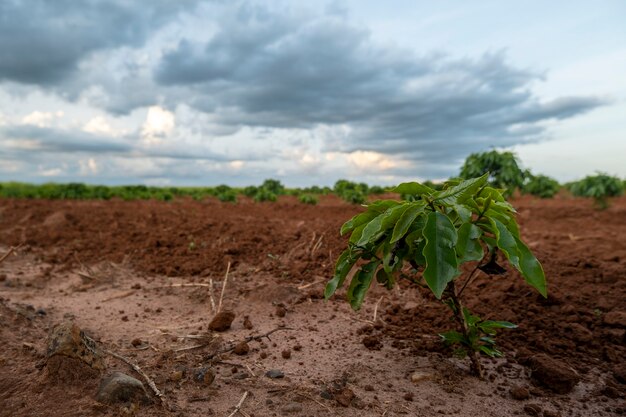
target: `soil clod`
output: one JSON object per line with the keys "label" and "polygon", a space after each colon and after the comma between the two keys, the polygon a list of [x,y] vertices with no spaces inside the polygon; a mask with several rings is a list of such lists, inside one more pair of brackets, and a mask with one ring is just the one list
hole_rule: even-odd
{"label": "soil clod", "polygon": [[510,393],[512,398],[519,401],[526,400],[531,397],[530,396],[530,391],[525,387],[519,386],[515,386],[511,388]]}
{"label": "soil clod", "polygon": [[105,369],[102,353],[97,348],[95,341],[88,337],[84,333],[75,323],[67,321],[60,324],[54,327],[48,339],[46,355],[49,363],[52,358],[64,357],[76,359],[94,369],[101,370]]}
{"label": "soil clod", "polygon": [[244,341],[242,341],[235,346],[233,350],[233,353],[237,354],[242,356],[247,354],[250,352],[250,348],[248,344]]}
{"label": "soil clod", "polygon": [[568,394],[580,380],[579,374],[566,364],[545,354],[539,354],[532,357],[528,360],[532,371],[531,375],[533,380],[539,384],[559,394]]}
{"label": "soil clod", "polygon": [[235,314],[230,311],[222,311],[213,318],[209,324],[209,329],[215,331],[219,332],[223,332],[230,329],[232,323],[235,318]]}

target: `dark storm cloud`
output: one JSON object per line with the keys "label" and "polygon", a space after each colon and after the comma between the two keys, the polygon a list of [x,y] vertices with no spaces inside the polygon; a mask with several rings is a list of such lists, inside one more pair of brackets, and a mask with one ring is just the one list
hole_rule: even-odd
{"label": "dark storm cloud", "polygon": [[137,47],[145,42],[150,33],[174,18],[181,9],[191,7],[196,1],[183,1],[153,0],[146,2],[137,2],[121,0],[106,1],[94,0],[79,1],[71,0],[3,0],[0,4],[0,81],[7,80],[28,84],[49,85],[57,83],[71,76],[75,71],[80,61],[95,51],[123,46]]}
{"label": "dark storm cloud", "polygon": [[27,151],[61,153],[83,152],[104,153],[120,153],[132,150],[130,143],[107,136],[103,136],[77,130],[70,130],[28,125],[13,125],[0,127],[0,145],[14,151]]}
{"label": "dark storm cloud", "polygon": [[507,146],[540,138],[545,130],[536,123],[552,119],[562,119],[581,114],[604,104],[603,100],[591,97],[568,97],[541,104],[530,92],[531,83],[542,78],[542,74],[508,65],[503,52],[485,54],[474,59],[453,59],[443,54],[419,55],[393,47],[385,48],[374,43],[367,31],[353,26],[342,17],[335,14],[306,19],[255,7],[244,6],[219,21],[220,28],[208,42],[200,43],[182,39],[175,49],[165,54],[154,74],[156,82],[177,92],[172,103],[184,95],[187,103],[201,111],[217,115],[218,121],[226,125],[243,125],[279,128],[310,128],[319,124],[348,125],[354,130],[343,141],[326,143],[327,150],[349,151],[368,150],[403,154],[412,159],[441,157],[451,161],[488,146]]}

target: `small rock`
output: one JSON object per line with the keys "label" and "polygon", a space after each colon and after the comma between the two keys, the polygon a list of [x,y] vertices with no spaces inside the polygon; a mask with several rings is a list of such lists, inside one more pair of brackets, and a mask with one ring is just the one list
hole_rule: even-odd
{"label": "small rock", "polygon": [[542,408],[537,404],[528,404],[526,405],[525,405],[523,410],[529,415],[532,416],[541,416],[542,412]]}
{"label": "small rock", "polygon": [[209,329],[214,331],[221,332],[225,331],[230,329],[232,323],[235,317],[234,313],[230,311],[224,311],[217,314],[212,320],[209,324]]}
{"label": "small rock", "polygon": [[268,356],[267,352],[263,351],[259,353],[261,354],[259,355],[261,359],[266,359]]}
{"label": "small rock", "polygon": [[281,411],[285,413],[291,413],[300,412],[304,409],[303,408],[301,404],[294,402],[292,402],[287,404],[281,408]]}
{"label": "small rock", "polygon": [[291,357],[291,351],[288,349],[281,351],[281,356],[285,359],[290,359]]}
{"label": "small rock", "polygon": [[140,339],[138,338],[136,338],[131,341],[131,345],[136,348],[142,345],[143,345],[143,341]]}
{"label": "small rock", "polygon": [[202,367],[194,370],[193,377],[196,382],[202,383],[207,386],[212,384],[215,378],[215,373],[210,368]]}
{"label": "small rock", "polygon": [[531,397],[530,396],[530,391],[525,387],[519,386],[515,386],[510,389],[510,393],[512,398],[519,401],[526,400]]}
{"label": "small rock", "polygon": [[612,311],[605,314],[603,318],[603,322],[609,326],[622,327],[626,327],[626,312],[622,311]]}
{"label": "small rock", "polygon": [[335,394],[335,399],[339,405],[340,405],[344,407],[349,407],[351,402],[355,397],[355,395],[353,391],[349,388],[344,388],[344,389],[340,391],[336,396]]}
{"label": "small rock", "polygon": [[234,353],[238,355],[242,355],[242,356],[247,354],[250,352],[250,348],[248,344],[244,341],[243,341],[239,343],[234,347],[233,352]]}
{"label": "small rock", "polygon": [[531,376],[534,381],[543,386],[559,394],[568,394],[580,380],[578,373],[568,366],[568,365],[545,354],[539,354],[529,358],[529,363],[531,370]]}
{"label": "small rock", "polygon": [[184,372],[180,370],[176,370],[171,373],[169,377],[169,380],[173,382],[177,382],[181,380],[182,380]]}
{"label": "small rock", "polygon": [[245,315],[243,322],[243,327],[248,330],[251,330],[253,327],[252,323],[247,315],[246,317]]}
{"label": "small rock", "polygon": [[433,375],[433,374],[427,372],[417,371],[411,375],[411,381],[414,383],[418,383],[423,381],[432,379]]}
{"label": "small rock", "polygon": [[150,400],[142,383],[136,379],[120,372],[113,372],[112,374],[104,378],[101,382],[96,395],[96,400],[102,403],[110,404],[118,402],[133,402],[138,401],[149,404]]}
{"label": "small rock", "polygon": [[273,370],[268,370],[265,375],[270,378],[275,379],[282,378],[285,376],[284,374],[281,370],[275,369],[271,369]]}
{"label": "small rock", "polygon": [[104,370],[105,366],[102,355],[97,348],[95,341],[85,335],[83,331],[74,323],[68,321],[54,327],[48,339],[47,348],[47,356],[48,360],[56,356],[63,356],[80,360],[94,369]]}
{"label": "small rock", "polygon": [[414,394],[412,392],[408,392],[404,394],[403,398],[404,400],[412,402],[414,398]]}

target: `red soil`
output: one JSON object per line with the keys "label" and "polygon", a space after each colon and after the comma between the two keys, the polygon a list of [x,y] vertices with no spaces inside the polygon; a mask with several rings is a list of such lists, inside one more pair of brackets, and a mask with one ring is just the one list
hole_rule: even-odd
{"label": "red soil", "polygon": [[[564,198],[545,200],[523,197],[512,202],[517,209],[523,237],[543,264],[549,284],[548,300],[535,293],[514,271],[498,277],[481,276],[465,291],[466,305],[482,317],[512,321],[520,328],[501,332],[497,339],[508,360],[486,361],[489,378],[481,382],[466,374],[467,362],[456,360],[435,335],[454,326],[447,310],[427,292],[406,281],[390,292],[374,287],[362,312],[352,313],[339,295],[326,304],[321,299],[324,283],[331,277],[334,260],[346,243],[337,233],[342,223],[361,209],[326,196],[318,206],[306,206],[286,197],[277,203],[255,204],[246,200],[236,205],[214,201],[134,202],[0,200],[0,255],[11,246],[26,245],[0,265],[0,343],[7,348],[0,351],[0,415],[117,415],[119,406],[103,406],[93,400],[97,382],[87,380],[80,384],[46,380],[42,370],[46,333],[55,324],[71,317],[102,345],[137,361],[166,393],[168,407],[153,405],[125,411],[142,415],[229,415],[245,391],[251,392],[241,408],[248,415],[400,415],[416,415],[503,416],[535,413],[537,406],[544,415],[610,416],[625,413],[623,376],[626,372],[626,198],[616,199],[608,210],[596,211],[589,200]],[[569,395],[558,395],[528,379],[532,362],[524,359],[542,353],[573,368],[583,379]],[[216,339],[206,327],[213,314],[207,287],[158,288],[171,283],[214,283],[214,297],[217,301],[228,264],[231,268],[223,306],[237,315],[231,329]],[[250,352],[210,359],[212,352],[281,325],[291,328],[249,343]],[[203,366],[213,368],[217,375],[211,387],[201,386],[192,373]],[[517,401],[510,394],[521,386],[529,387],[530,399]],[[109,368],[134,374],[125,364],[108,357]],[[282,369],[285,379],[270,379],[262,375],[269,369]],[[427,375],[426,381],[412,382],[410,376],[417,370]],[[367,324],[381,296],[376,323]],[[175,351],[205,341],[212,341],[197,349]]]}

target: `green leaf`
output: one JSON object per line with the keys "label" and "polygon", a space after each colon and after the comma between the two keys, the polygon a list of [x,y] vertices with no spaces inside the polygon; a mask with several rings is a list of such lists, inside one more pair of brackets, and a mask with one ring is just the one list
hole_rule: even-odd
{"label": "green leaf", "polygon": [[366,206],[368,211],[374,212],[379,214],[382,213],[388,209],[392,207],[396,206],[400,204],[398,201],[392,200],[378,200],[373,202]]}
{"label": "green leaf", "polygon": [[443,341],[447,344],[463,343],[465,342],[465,338],[464,337],[460,332],[456,331],[449,331],[438,335],[443,339]]}
{"label": "green leaf", "polygon": [[515,237],[520,256],[519,269],[526,282],[536,289],[539,293],[545,297],[547,297],[547,286],[544,272],[541,265],[537,259],[523,242],[519,239]]}
{"label": "green leaf", "polygon": [[363,223],[355,228],[352,233],[349,240],[349,243],[352,244],[356,245],[356,244],[360,239],[362,235],[365,228],[369,223]]}
{"label": "green leaf", "polygon": [[456,203],[462,204],[474,194],[487,182],[488,176],[488,172],[480,177],[467,180],[460,182],[459,184],[434,194],[434,200],[438,203],[446,205],[452,205]]}
{"label": "green leaf", "polygon": [[347,298],[352,308],[356,310],[360,309],[366,294],[370,286],[380,262],[381,261],[374,261],[362,266],[352,279],[350,286],[347,292]]}
{"label": "green leaf", "polygon": [[375,211],[366,211],[355,216],[346,222],[342,225],[340,233],[342,236],[347,233],[353,231],[357,227],[370,221],[379,214]]}
{"label": "green leaf", "polygon": [[398,205],[390,208],[370,221],[363,230],[363,232],[357,244],[357,246],[363,247],[370,243],[372,243],[378,239],[386,230],[396,223],[398,219],[403,213],[407,209],[407,205],[403,204],[404,205]]}
{"label": "green leaf", "polygon": [[426,203],[422,201],[418,202],[410,203],[407,209],[403,212],[401,216],[395,225],[390,242],[390,243],[394,243],[401,239],[405,235],[409,229],[411,225],[420,213],[424,211]]}
{"label": "green leaf", "polygon": [[423,275],[426,282],[433,293],[439,299],[447,285],[453,279],[459,274],[458,267],[458,261],[456,256],[455,247],[458,238],[456,229],[448,217],[439,212],[431,212],[428,216],[423,231],[426,242],[423,250],[423,254],[426,260],[426,265]]}
{"label": "green leaf", "polygon": [[435,192],[435,190],[425,185],[415,182],[406,182],[408,183],[403,183],[392,189],[391,191],[396,193],[403,194],[415,195],[420,196],[424,194],[431,194]]}
{"label": "green leaf", "polygon": [[518,327],[517,325],[506,321],[498,321],[486,320],[480,323],[479,323],[478,327],[484,332],[488,334],[495,334],[495,329],[503,328],[508,329],[513,329]]}
{"label": "green leaf", "polygon": [[343,251],[337,260],[335,268],[335,272],[333,277],[326,285],[324,293],[325,299],[329,299],[333,295],[337,288],[341,287],[344,282],[346,277],[359,257],[353,256],[352,257],[352,253],[348,249]]}
{"label": "green leaf", "polygon": [[457,255],[459,258],[459,263],[471,261],[481,260],[484,255],[483,249],[480,243],[479,239],[481,236],[482,232],[480,228],[474,224],[470,223],[463,223],[458,231],[458,238],[456,248]]}
{"label": "green leaf", "polygon": [[520,271],[520,257],[519,250],[515,236],[514,237],[503,223],[496,219],[492,218],[491,221],[495,229],[498,248],[503,252],[511,264]]}

